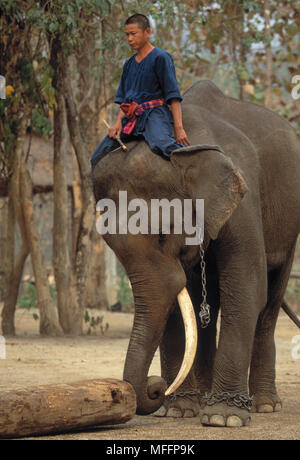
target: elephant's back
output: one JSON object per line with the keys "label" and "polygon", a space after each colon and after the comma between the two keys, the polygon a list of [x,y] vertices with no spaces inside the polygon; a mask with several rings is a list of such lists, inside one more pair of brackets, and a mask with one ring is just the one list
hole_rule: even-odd
{"label": "elephant's back", "polygon": [[[209,81],[201,81],[193,86],[184,94],[183,113],[191,111],[191,107],[197,107],[199,118],[203,120],[199,124],[201,130],[201,124],[209,125],[213,124],[215,126],[206,126],[206,131],[213,132],[213,136],[218,136],[218,128],[214,128],[220,123],[228,126],[228,132],[232,131],[232,135],[237,143],[239,137],[235,130],[239,131],[242,137],[247,138],[254,148],[262,171],[270,170],[269,179],[274,185],[280,176],[282,183],[293,182],[296,190],[300,176],[300,140],[293,129],[290,123],[272,111],[262,106],[248,102],[238,100],[227,96],[219,90],[215,84]],[[210,122],[206,123],[207,118],[211,118]],[[253,158],[253,167],[255,163]],[[209,117],[205,113],[210,115]]]}
{"label": "elephant's back", "polygon": [[206,143],[210,141],[219,143],[237,165],[243,171],[246,181],[258,186],[260,195],[265,234],[270,234],[272,226],[276,225],[276,231],[285,235],[300,232],[300,140],[289,123],[284,119],[266,108],[255,104],[234,99],[226,96],[211,82],[204,81],[195,85],[185,93],[183,104],[183,114],[189,114],[188,119],[195,119],[197,110],[199,132],[206,131]]}
{"label": "elephant's back", "polygon": [[184,95],[183,104],[183,108],[191,104],[198,105],[199,109],[203,108],[211,112],[219,118],[231,124],[243,132],[252,141],[259,149],[268,136],[272,136],[275,132],[280,131],[285,133],[285,137],[294,137],[293,129],[287,121],[272,111],[262,106],[246,101],[242,101],[225,95],[213,82],[204,80],[197,83],[187,90]]}

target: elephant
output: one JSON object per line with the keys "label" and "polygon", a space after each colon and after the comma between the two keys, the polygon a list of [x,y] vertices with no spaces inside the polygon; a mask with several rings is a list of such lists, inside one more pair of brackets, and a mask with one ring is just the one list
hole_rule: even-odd
{"label": "elephant", "polygon": [[[204,199],[204,232],[202,244],[186,245],[186,234],[164,233],[162,227],[157,234],[113,232],[105,234],[104,238],[124,266],[132,286],[135,305],[134,321],[126,357],[123,378],[134,387],[137,397],[137,415],[154,413],[158,416],[199,417],[204,426],[240,427],[249,425],[252,412],[272,412],[281,410],[282,402],[277,392],[275,378],[275,327],[291,270],[297,238],[300,231],[300,141],[288,122],[267,108],[226,96],[213,82],[204,80],[197,83],[185,92],[182,104],[183,121],[191,146],[173,151],[168,160],[151,151],[143,140],[129,142],[126,153],[119,148],[109,153],[92,168],[91,177],[96,202],[104,198],[112,199],[118,208],[119,190],[126,190],[130,199],[139,198],[148,203],[153,199],[192,199],[194,214],[196,199]],[[203,329],[199,317],[200,307],[206,293],[210,310],[210,323]],[[161,376],[148,377],[149,368],[158,346],[160,351]]]}

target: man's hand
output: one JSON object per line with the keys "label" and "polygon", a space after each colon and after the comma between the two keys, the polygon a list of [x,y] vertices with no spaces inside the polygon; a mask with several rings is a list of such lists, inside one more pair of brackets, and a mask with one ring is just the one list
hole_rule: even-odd
{"label": "man's hand", "polygon": [[121,133],[122,129],[122,121],[118,118],[116,122],[113,126],[108,129],[108,134],[110,138],[120,138]]}
{"label": "man's hand", "polygon": [[186,133],[183,127],[176,127],[175,125],[174,130],[174,135],[177,143],[181,144],[185,146],[189,146],[190,144]]}
{"label": "man's hand", "polygon": [[177,99],[173,99],[170,101],[174,124],[174,136],[176,140],[176,142],[185,146],[189,146],[190,144],[185,131],[183,127],[180,101]]}

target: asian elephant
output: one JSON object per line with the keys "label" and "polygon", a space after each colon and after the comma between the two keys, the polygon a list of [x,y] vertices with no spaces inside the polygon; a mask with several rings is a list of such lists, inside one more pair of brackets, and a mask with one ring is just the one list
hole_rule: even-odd
{"label": "asian elephant", "polygon": [[[271,412],[281,410],[281,402],[275,387],[275,354],[274,331],[290,273],[297,238],[300,231],[300,142],[289,123],[264,107],[225,96],[211,81],[201,81],[190,88],[184,95],[182,106],[184,127],[193,146],[174,151],[168,160],[152,152],[144,141],[129,143],[127,153],[119,149],[109,153],[96,164],[91,173],[96,201],[108,197],[118,205],[119,191],[127,191],[128,199],[140,198],[149,203],[151,199],[204,199],[204,241],[207,299],[210,306],[211,321],[208,327],[201,328],[198,314],[203,295],[203,283],[199,245],[185,245],[186,234],[164,233],[161,227],[158,234],[105,234],[105,239],[125,268],[132,286],[135,302],[134,322],[124,369],[124,379],[132,384],[137,394],[137,414],[155,413],[159,416],[194,416],[201,414],[201,424],[215,426],[244,426],[250,423],[250,411]],[[160,347],[162,377],[146,377],[155,352]],[[195,323],[192,305],[196,315],[196,332],[189,322],[184,313],[186,302]],[[183,356],[195,347],[189,362],[182,365]],[[217,319],[220,311],[220,330],[217,341]],[[166,387],[171,385],[172,394],[165,397]]]}

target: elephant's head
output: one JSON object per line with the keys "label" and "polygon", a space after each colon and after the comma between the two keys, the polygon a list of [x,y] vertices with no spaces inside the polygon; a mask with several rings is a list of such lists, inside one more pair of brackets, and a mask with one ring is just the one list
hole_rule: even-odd
{"label": "elephant's head", "polygon": [[[166,235],[161,227],[162,223],[161,218],[159,223],[160,227],[156,234],[150,234],[150,214],[148,232],[144,234],[123,233],[122,229],[117,226],[117,234],[104,234],[104,239],[114,251],[126,270],[132,286],[135,302],[135,317],[124,370],[124,379],[132,384],[137,394],[137,413],[144,414],[155,412],[162,404],[165,396],[166,384],[162,378],[148,378],[148,371],[155,352],[161,341],[169,314],[178,303],[185,317],[186,337],[191,340],[187,343],[185,358],[178,376],[167,392],[174,392],[185,378],[193,363],[197,337],[196,325],[193,309],[186,290],[186,269],[198,262],[199,245],[186,246],[185,241],[188,234],[173,234],[174,218],[171,214],[171,233]],[[205,200],[205,245],[212,239],[216,239],[221,229],[230,217],[244,195],[246,187],[241,175],[235,169],[231,161],[217,149],[208,147],[191,152],[184,150],[178,150],[171,155],[171,162],[152,153],[144,142],[131,144],[127,153],[117,150],[107,155],[97,164],[92,173],[92,177],[96,202],[107,197],[116,203],[117,214],[120,209],[119,198],[119,191],[127,191],[127,203],[136,198],[143,199],[148,206],[149,214],[151,199],[192,199],[201,198]],[[132,217],[133,211],[128,211],[128,220]]]}

